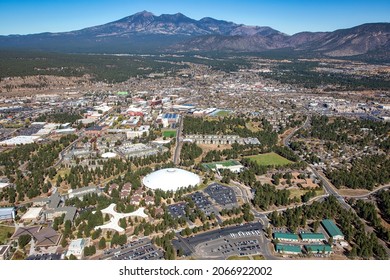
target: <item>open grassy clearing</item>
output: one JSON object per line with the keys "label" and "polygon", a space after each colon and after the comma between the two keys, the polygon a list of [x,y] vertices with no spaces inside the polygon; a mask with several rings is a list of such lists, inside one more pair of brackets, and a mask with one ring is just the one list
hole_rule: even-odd
{"label": "open grassy clearing", "polygon": [[249,156],[248,158],[256,162],[257,162],[257,164],[265,166],[277,166],[286,165],[291,163],[293,162],[273,152],[270,153],[260,154],[259,155]]}
{"label": "open grassy clearing", "polygon": [[10,236],[14,233],[15,229],[12,227],[11,227],[4,225],[0,225],[0,244],[5,244],[9,238],[9,236]]}

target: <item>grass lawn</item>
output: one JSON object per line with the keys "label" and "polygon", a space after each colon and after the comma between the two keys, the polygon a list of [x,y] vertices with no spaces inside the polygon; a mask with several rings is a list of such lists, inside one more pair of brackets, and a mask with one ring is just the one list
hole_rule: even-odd
{"label": "grass lawn", "polygon": [[[290,189],[290,198],[298,197],[299,198],[303,195],[309,191],[311,190],[309,189],[305,190],[299,189]],[[322,189],[317,191],[316,192],[316,196],[322,195],[324,194],[324,190]]]}
{"label": "grass lawn", "polygon": [[265,260],[264,256],[260,255],[256,255],[252,256],[253,260]]}
{"label": "grass lawn", "polygon": [[230,256],[226,259],[229,260],[250,260],[249,256]]}
{"label": "grass lawn", "polygon": [[4,225],[0,225],[0,244],[4,244],[8,241],[9,237],[8,236],[13,234],[15,230],[13,227],[6,226]]}
{"label": "grass lawn", "polygon": [[293,162],[273,152],[269,153],[261,154],[258,155],[252,156],[247,157],[254,161],[258,163],[259,165],[268,166],[277,166],[286,165],[291,163]]}
{"label": "grass lawn", "polygon": [[176,137],[177,133],[177,131],[175,130],[164,130],[166,131],[162,131],[162,135],[165,137],[169,138],[172,137]]}
{"label": "grass lawn", "polygon": [[214,115],[216,116],[225,117],[223,116],[228,116],[231,112],[230,111],[222,110],[220,111],[219,111]]}

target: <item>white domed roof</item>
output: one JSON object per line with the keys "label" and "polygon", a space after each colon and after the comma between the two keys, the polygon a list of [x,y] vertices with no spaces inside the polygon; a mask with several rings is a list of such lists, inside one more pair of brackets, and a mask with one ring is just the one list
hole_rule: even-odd
{"label": "white domed roof", "polygon": [[149,174],[143,178],[143,184],[147,187],[151,189],[160,189],[164,191],[171,191],[171,190],[175,191],[181,188],[198,185],[200,182],[200,177],[193,173],[182,169],[174,168],[168,168],[166,169],[162,169]]}
{"label": "white domed roof", "polygon": [[108,152],[103,154],[100,156],[103,158],[113,158],[117,156],[117,154],[112,152]]}

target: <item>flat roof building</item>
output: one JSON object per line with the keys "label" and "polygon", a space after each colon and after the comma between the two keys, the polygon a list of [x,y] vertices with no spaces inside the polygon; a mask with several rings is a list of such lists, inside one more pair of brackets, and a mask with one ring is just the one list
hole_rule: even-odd
{"label": "flat roof building", "polygon": [[15,217],[15,208],[13,207],[8,207],[4,208],[0,208],[0,221],[5,220],[13,220]]}
{"label": "flat roof building", "polygon": [[66,256],[69,257],[71,256],[69,255],[73,255],[78,258],[81,258],[83,254],[84,249],[87,245],[88,241],[88,239],[79,238],[81,239],[72,240],[70,244],[66,253]]}
{"label": "flat roof building", "polygon": [[335,240],[343,240],[344,238],[344,236],[340,229],[337,226],[333,221],[328,219],[324,219],[321,223],[324,228],[329,235],[330,236]]}
{"label": "flat roof building", "polygon": [[320,233],[301,233],[300,236],[303,242],[318,242],[326,240],[324,234]]}
{"label": "flat roof building", "polygon": [[275,250],[277,253],[284,254],[300,254],[301,252],[301,247],[297,245],[292,245],[280,244],[276,244],[275,246]]}
{"label": "flat roof building", "polygon": [[298,241],[298,235],[290,233],[283,233],[277,232],[273,234],[275,240],[276,239],[277,239],[281,241],[285,241],[294,242]]}
{"label": "flat roof building", "polygon": [[21,218],[22,221],[27,220],[34,220],[38,218],[42,212],[43,207],[30,207],[28,210]]}
{"label": "flat roof building", "polygon": [[320,245],[306,245],[304,246],[306,251],[309,253],[318,254],[330,254],[332,253],[332,249],[330,245],[326,244],[322,244]]}

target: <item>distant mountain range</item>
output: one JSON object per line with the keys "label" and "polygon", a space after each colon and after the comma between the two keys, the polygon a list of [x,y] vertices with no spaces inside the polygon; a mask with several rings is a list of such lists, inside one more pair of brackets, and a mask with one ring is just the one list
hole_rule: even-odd
{"label": "distant mountain range", "polygon": [[342,29],[331,32],[302,32],[290,36],[270,27],[248,26],[206,17],[199,20],[194,20],[180,13],[171,15],[165,14],[158,16],[146,11],[144,11],[113,22],[76,31],[57,33],[45,33],[26,35],[18,35],[0,36],[0,49],[22,49],[67,52],[122,53],[141,52],[190,51],[219,51],[242,52],[258,52],[282,49],[305,52],[334,57],[344,57],[360,55],[378,55],[386,57],[390,56],[390,23],[370,23],[347,29]]}

